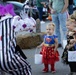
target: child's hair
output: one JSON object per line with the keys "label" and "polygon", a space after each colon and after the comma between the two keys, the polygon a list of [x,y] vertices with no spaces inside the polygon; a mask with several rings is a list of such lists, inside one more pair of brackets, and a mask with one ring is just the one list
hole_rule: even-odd
{"label": "child's hair", "polygon": [[70,18],[75,20],[76,22],[76,9],[71,16],[70,17]]}
{"label": "child's hair", "polygon": [[73,23],[74,23],[74,27],[76,27],[76,26],[75,22],[76,23],[75,19],[68,18],[66,23],[70,22]]}
{"label": "child's hair", "polygon": [[75,31],[73,35],[76,36],[76,32]]}
{"label": "child's hair", "polygon": [[55,24],[51,22],[52,23],[50,23],[46,25],[54,29],[55,28]]}
{"label": "child's hair", "polygon": [[67,21],[74,22],[75,22],[75,19],[68,18]]}

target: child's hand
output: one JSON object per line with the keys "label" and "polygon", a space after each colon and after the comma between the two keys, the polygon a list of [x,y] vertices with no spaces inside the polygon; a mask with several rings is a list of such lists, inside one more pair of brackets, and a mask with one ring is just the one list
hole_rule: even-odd
{"label": "child's hand", "polygon": [[54,14],[56,11],[53,9],[51,9],[51,14]]}
{"label": "child's hand", "polygon": [[74,44],[72,43],[75,43],[75,39],[72,39],[71,38],[70,43]]}
{"label": "child's hand", "polygon": [[41,48],[40,44],[38,47],[37,45],[37,48]]}
{"label": "child's hand", "polygon": [[67,45],[66,48],[69,49],[69,45]]}
{"label": "child's hand", "polygon": [[57,50],[58,49],[54,49],[55,53]]}
{"label": "child's hand", "polygon": [[38,46],[37,47],[37,48],[41,48],[43,46],[44,42]]}

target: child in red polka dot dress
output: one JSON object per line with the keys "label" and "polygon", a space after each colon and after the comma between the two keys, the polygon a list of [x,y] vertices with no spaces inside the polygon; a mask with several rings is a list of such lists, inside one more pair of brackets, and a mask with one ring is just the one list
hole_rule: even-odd
{"label": "child in red polka dot dress", "polygon": [[38,46],[36,47],[38,48],[42,47],[41,52],[39,52],[43,55],[42,59],[42,63],[43,61],[44,67],[43,72],[48,72],[49,70],[49,64],[51,68],[52,69],[50,69],[52,73],[55,73],[56,72],[55,67],[55,62],[58,61],[59,61],[59,53],[57,49],[58,47],[58,39],[56,35],[54,35],[54,33],[55,25],[53,23],[49,23],[46,27],[46,35],[44,35],[44,41]]}

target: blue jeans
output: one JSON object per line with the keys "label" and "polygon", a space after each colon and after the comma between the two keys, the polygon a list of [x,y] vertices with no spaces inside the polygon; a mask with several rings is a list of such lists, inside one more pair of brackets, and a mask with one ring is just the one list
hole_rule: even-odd
{"label": "blue jeans", "polygon": [[73,5],[69,5],[68,8],[69,11],[69,15],[73,14]]}
{"label": "blue jeans", "polygon": [[67,29],[66,26],[67,16],[66,12],[62,13],[57,13],[50,15],[52,16],[52,20],[55,25],[55,32],[58,37],[58,43],[62,43],[61,38],[60,28],[61,26],[63,36],[62,39],[62,40],[66,40],[67,39],[66,36]]}
{"label": "blue jeans", "polygon": [[43,7],[37,7],[37,8],[39,12],[39,17],[40,21],[42,21],[43,9]]}

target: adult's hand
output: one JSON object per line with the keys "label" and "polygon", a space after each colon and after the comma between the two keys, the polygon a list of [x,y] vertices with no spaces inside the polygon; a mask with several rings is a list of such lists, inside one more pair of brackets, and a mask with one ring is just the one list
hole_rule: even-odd
{"label": "adult's hand", "polygon": [[56,11],[53,9],[51,9],[51,14],[54,14]]}

